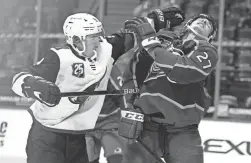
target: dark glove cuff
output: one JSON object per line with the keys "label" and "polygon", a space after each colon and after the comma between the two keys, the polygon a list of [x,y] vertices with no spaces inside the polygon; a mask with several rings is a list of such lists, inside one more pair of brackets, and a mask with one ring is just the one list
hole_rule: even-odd
{"label": "dark glove cuff", "polygon": [[30,98],[35,98],[34,93],[33,95],[33,90],[32,85],[33,85],[35,81],[33,76],[28,76],[23,79],[24,83],[21,85],[22,89],[22,93],[23,93],[25,97]]}
{"label": "dark glove cuff", "polygon": [[25,82],[23,83],[26,83],[32,86],[32,84],[34,84],[37,80],[38,79],[44,79],[42,77],[34,76],[29,76],[25,77],[23,81]]}
{"label": "dark glove cuff", "polygon": [[23,79],[24,83],[29,83],[33,81],[34,79],[34,77],[32,76],[28,76]]}

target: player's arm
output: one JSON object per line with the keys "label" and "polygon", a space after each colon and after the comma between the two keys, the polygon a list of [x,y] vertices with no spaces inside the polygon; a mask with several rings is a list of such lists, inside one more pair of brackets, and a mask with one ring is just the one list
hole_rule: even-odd
{"label": "player's arm", "polygon": [[156,35],[156,31],[152,27],[147,21],[143,21],[137,24],[131,25],[127,28],[132,28],[135,32],[141,42],[142,47],[152,56],[155,61],[154,64],[157,64],[165,73],[169,78],[175,82],[184,84],[189,83],[200,81],[205,79],[208,75],[215,67],[218,59],[216,50],[210,43],[202,41],[199,43],[198,48],[194,48],[190,54],[181,56],[177,55],[173,55],[172,52],[165,51],[167,49],[162,48],[159,40]]}
{"label": "player's arm", "polygon": [[204,80],[210,73],[215,67],[218,59],[217,51],[216,50],[213,46],[208,43],[202,41],[198,47],[198,48],[192,51],[187,55],[180,56],[178,55],[174,55],[164,49],[160,47],[156,47],[151,53],[154,58],[154,64],[156,64],[161,70],[165,72],[166,76],[172,81],[176,82],[177,83],[184,84],[196,82]]}
{"label": "player's arm", "polygon": [[115,33],[110,36],[106,37],[107,41],[112,45],[112,58],[116,61],[120,56],[124,54],[128,51],[134,47],[134,37],[132,33],[126,33],[121,30],[116,33]]}
{"label": "player's arm", "polygon": [[54,84],[55,81],[60,67],[60,63],[58,55],[53,51],[51,49],[45,56],[45,57],[36,64],[21,72],[17,74],[13,77],[12,86],[12,90],[17,94],[24,97],[33,98],[38,100],[41,102],[46,104],[50,106],[53,106],[59,103],[60,99],[59,97],[53,96],[53,94],[59,94],[60,92],[59,88]]}
{"label": "player's arm", "polygon": [[158,9],[156,9],[151,12],[145,17],[133,18],[125,21],[124,26],[125,27],[121,29],[117,32],[113,34],[109,37],[107,37],[108,42],[113,45],[112,56],[115,61],[122,55],[134,47],[137,46],[137,39],[133,33],[135,33],[134,29],[130,27],[143,22],[145,20],[150,23],[153,28],[158,32],[161,29],[174,27],[179,25],[185,20],[185,16],[183,12],[180,8],[172,7],[168,8],[166,8],[162,10]]}

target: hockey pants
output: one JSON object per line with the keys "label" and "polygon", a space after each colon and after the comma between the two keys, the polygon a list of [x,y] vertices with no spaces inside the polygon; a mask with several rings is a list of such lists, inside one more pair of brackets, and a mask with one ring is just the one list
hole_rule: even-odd
{"label": "hockey pants", "polygon": [[203,163],[203,149],[201,143],[201,138],[198,129],[198,125],[192,125],[180,128],[176,128],[172,126],[166,126],[159,124],[149,123],[145,123],[143,132],[142,137],[142,141],[158,155],[163,158],[168,163]]}
{"label": "hockey pants", "polygon": [[49,131],[45,129],[39,124],[34,120],[36,122],[33,122],[32,126],[29,132],[26,148],[27,158],[27,163],[87,163],[88,161],[86,149],[85,136],[83,135],[76,135],[70,134],[60,133]]}

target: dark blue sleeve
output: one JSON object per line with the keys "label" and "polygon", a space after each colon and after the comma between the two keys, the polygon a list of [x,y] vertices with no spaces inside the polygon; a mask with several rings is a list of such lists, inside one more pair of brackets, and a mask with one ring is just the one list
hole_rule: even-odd
{"label": "dark blue sleeve", "polygon": [[28,72],[34,76],[39,76],[45,79],[46,80],[53,82],[55,82],[60,68],[60,60],[58,56],[54,51],[50,50],[41,60],[34,65],[28,68]]}

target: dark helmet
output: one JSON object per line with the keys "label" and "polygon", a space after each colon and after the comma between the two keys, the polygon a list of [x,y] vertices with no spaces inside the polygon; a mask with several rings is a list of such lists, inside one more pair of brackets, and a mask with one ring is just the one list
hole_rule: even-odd
{"label": "dark helmet", "polygon": [[211,24],[213,29],[211,33],[209,35],[207,40],[210,42],[213,40],[216,35],[217,31],[217,24],[215,20],[209,15],[205,14],[199,14],[192,17],[192,18],[188,20],[184,27],[183,32],[187,30],[188,29],[192,30],[191,29],[190,26],[193,22],[199,18],[207,19]]}

